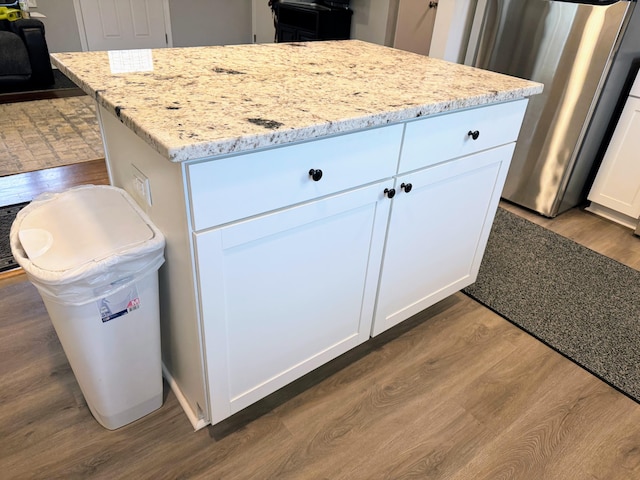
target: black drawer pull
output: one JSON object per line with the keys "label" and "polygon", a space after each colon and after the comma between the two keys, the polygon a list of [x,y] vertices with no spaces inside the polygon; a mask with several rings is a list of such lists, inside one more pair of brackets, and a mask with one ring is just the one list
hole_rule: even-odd
{"label": "black drawer pull", "polygon": [[392,188],[392,189],[385,188],[384,193],[390,199],[394,197],[396,193],[395,189]]}
{"label": "black drawer pull", "polygon": [[410,183],[402,183],[400,187],[407,193],[409,193],[412,189],[412,184]]}
{"label": "black drawer pull", "polygon": [[309,171],[309,175],[314,181],[318,181],[322,178],[323,174],[322,170],[318,169],[312,169]]}
{"label": "black drawer pull", "polygon": [[477,130],[473,131],[469,131],[468,133],[468,137],[469,135],[473,140],[477,140],[480,134],[481,133]]}

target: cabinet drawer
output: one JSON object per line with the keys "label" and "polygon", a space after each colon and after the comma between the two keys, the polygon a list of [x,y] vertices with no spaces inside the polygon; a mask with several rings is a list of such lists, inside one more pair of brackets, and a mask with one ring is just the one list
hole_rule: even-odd
{"label": "cabinet drawer", "polygon": [[[414,121],[407,124],[399,169],[401,173],[436,164],[446,160],[467,155],[500,145],[515,141],[518,136],[528,100],[517,101],[482,107]],[[477,139],[473,138],[468,132],[477,132]]]}
{"label": "cabinet drawer", "polygon": [[[193,227],[196,231],[352,188],[393,176],[397,167],[403,128],[401,124],[289,146],[188,165],[187,169],[191,201]],[[315,182],[309,172],[313,170],[322,170],[322,177]]]}

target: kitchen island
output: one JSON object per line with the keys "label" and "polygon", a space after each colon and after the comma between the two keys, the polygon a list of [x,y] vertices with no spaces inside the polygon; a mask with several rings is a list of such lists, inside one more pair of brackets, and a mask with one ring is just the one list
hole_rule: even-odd
{"label": "kitchen island", "polygon": [[543,91],[540,84],[359,41],[343,41],[186,48],[134,52],[143,71],[117,64],[118,55],[102,52],[52,54],[53,63],[96,100],[111,183],[130,192],[167,238],[166,262],[160,271],[160,301],[164,374],[195,428],[223,420],[314,369],[475,281],[529,96]]}

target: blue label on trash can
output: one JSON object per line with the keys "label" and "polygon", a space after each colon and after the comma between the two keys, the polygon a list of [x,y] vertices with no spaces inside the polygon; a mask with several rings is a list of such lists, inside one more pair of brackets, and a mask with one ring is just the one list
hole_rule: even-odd
{"label": "blue label on trash can", "polygon": [[103,323],[104,323],[127,314],[132,311],[137,310],[140,306],[140,300],[138,294],[137,289],[134,285],[106,297],[98,301],[98,305]]}

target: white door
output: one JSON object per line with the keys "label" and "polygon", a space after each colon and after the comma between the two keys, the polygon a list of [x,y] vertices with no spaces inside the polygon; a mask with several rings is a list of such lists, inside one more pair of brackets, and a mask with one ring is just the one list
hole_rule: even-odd
{"label": "white door", "polygon": [[436,17],[437,0],[400,0],[399,4],[394,43],[394,47],[399,49],[421,54],[428,56]]}
{"label": "white door", "polygon": [[275,28],[273,16],[271,8],[268,4],[267,0],[252,0],[252,27],[253,43],[273,43],[275,40]]}
{"label": "white door", "polygon": [[170,46],[170,37],[167,0],[74,0],[83,48],[90,51],[160,48]]}

